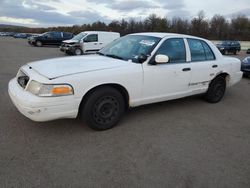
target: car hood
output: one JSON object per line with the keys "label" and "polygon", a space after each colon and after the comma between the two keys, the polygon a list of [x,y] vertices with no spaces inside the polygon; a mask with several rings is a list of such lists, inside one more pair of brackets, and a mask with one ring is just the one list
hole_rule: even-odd
{"label": "car hood", "polygon": [[71,39],[69,40],[64,40],[63,43],[80,43],[78,42],[80,41]]}
{"label": "car hood", "polygon": [[53,79],[64,76],[75,74],[100,70],[117,68],[119,67],[126,66],[132,62],[130,62],[121,60],[103,56],[99,55],[86,55],[84,56],[77,56],[71,57],[57,58],[29,63],[28,64],[29,67],[37,72],[41,75],[45,76],[49,79]]}

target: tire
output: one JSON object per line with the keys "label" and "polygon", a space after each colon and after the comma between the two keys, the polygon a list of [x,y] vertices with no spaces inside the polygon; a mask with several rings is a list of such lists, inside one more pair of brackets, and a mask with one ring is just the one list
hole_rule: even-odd
{"label": "tire", "polygon": [[244,79],[245,78],[249,78],[250,76],[250,74],[244,73],[243,74]]}
{"label": "tire", "polygon": [[88,95],[85,101],[84,100],[82,105],[81,103],[80,112],[80,116],[83,121],[92,129],[101,131],[102,130],[106,130],[112,128],[118,123],[122,116],[125,110],[125,102],[123,97],[121,93],[115,89],[111,87],[107,86],[102,87],[96,89]]}
{"label": "tire", "polygon": [[213,80],[212,81],[210,84],[208,89],[205,95],[205,100],[210,103],[216,103],[220,101],[223,97],[225,93],[226,87],[226,82],[225,78],[221,77],[223,76],[219,76],[217,77]]}
{"label": "tire", "polygon": [[80,48],[76,48],[74,51],[74,54],[77,55],[82,55],[82,50]]}
{"label": "tire", "polygon": [[234,53],[234,55],[237,55],[237,50],[235,50]]}
{"label": "tire", "polygon": [[36,46],[41,47],[43,45],[41,41],[36,41],[35,45],[36,43]]}

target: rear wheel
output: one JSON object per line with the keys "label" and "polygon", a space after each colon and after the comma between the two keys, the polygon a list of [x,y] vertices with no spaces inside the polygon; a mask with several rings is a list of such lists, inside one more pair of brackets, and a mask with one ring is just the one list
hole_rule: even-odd
{"label": "rear wheel", "polygon": [[208,90],[205,95],[205,98],[207,102],[212,103],[216,103],[220,101],[223,97],[225,93],[226,87],[226,81],[224,77],[220,76],[216,77],[210,84]]}
{"label": "rear wheel", "polygon": [[243,73],[243,77],[247,78],[250,77],[250,73]]}
{"label": "rear wheel", "polygon": [[103,87],[101,87],[95,90],[89,94],[85,101],[81,105],[80,112],[80,116],[86,123],[89,127],[95,130],[104,130],[109,129],[113,127],[118,123],[122,116],[125,110],[125,102],[123,97],[121,93],[115,89],[111,87],[107,86]]}

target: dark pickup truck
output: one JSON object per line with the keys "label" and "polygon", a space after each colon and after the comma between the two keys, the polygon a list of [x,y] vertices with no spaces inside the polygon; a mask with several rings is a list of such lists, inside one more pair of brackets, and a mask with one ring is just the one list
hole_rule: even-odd
{"label": "dark pickup truck", "polygon": [[45,45],[59,45],[63,42],[62,41],[71,39],[73,37],[73,33],[63,32],[51,31],[53,32],[47,32],[37,36],[31,37],[28,38],[28,43],[32,45],[38,46],[39,47]]}
{"label": "dark pickup truck", "polygon": [[238,41],[224,41],[220,44],[215,45],[217,46],[217,47],[223,55],[230,53],[232,53],[236,55],[238,51],[239,53],[241,49],[241,46],[239,41]]}

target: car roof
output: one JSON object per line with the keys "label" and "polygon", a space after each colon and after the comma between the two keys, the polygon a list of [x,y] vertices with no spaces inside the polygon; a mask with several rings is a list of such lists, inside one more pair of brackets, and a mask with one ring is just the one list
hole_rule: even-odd
{"label": "car roof", "polygon": [[100,33],[111,33],[120,34],[118,32],[106,31],[82,31],[84,32],[80,32],[83,33],[93,34]]}
{"label": "car roof", "polygon": [[179,34],[175,33],[171,33],[155,32],[144,32],[140,33],[134,33],[129,35],[140,35],[151,36],[160,38],[171,37],[176,37],[187,38],[191,38],[200,39],[204,40],[204,39],[197,37],[189,35]]}
{"label": "car roof", "polygon": [[225,40],[221,42],[238,42],[239,44],[239,41],[235,40]]}

